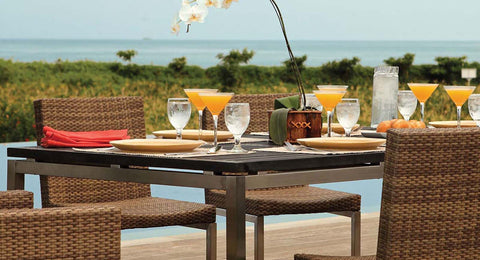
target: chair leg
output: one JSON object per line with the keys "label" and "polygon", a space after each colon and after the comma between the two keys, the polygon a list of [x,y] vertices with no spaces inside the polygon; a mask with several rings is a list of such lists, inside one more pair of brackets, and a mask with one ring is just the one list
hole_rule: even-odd
{"label": "chair leg", "polygon": [[264,216],[257,216],[255,221],[254,224],[254,259],[257,260],[263,260],[264,258]]}
{"label": "chair leg", "polygon": [[211,223],[207,225],[206,234],[206,259],[209,260],[216,260],[217,258],[217,224],[215,223]]}
{"label": "chair leg", "polygon": [[361,215],[360,211],[357,211],[352,213],[351,222],[351,255],[354,256],[360,256],[361,252]]}

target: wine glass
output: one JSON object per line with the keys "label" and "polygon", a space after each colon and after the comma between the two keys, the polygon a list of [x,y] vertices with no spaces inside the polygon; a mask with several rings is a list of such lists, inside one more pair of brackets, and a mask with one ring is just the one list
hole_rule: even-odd
{"label": "wine glass", "polygon": [[346,93],[348,86],[338,85],[317,85],[318,90],[313,91],[315,95],[327,112],[327,136],[331,138],[331,126],[333,114],[333,110],[337,104],[343,97]]}
{"label": "wine glass", "polygon": [[234,95],[234,93],[223,93],[208,92],[204,93],[199,93],[199,96],[213,116],[214,126],[214,146],[207,152],[211,154],[217,152],[220,148],[217,143],[217,135],[218,117],[219,115],[226,105]]}
{"label": "wine glass", "polygon": [[199,138],[197,139],[201,140],[202,138],[202,123],[203,111],[206,107],[203,101],[199,98],[199,93],[204,93],[206,92],[215,93],[219,90],[215,89],[184,89],[185,94],[186,93],[190,100],[197,109],[198,110],[199,118],[198,116],[199,122]]}
{"label": "wine glass", "polygon": [[457,109],[457,128],[461,128],[461,108],[465,102],[473,92],[476,88],[473,86],[444,86],[444,88],[447,92],[450,97],[455,104]]}
{"label": "wine glass", "polygon": [[420,103],[421,109],[421,121],[424,122],[424,117],[425,103],[426,101],[432,94],[438,86],[438,84],[418,83],[408,83],[409,87],[417,98]]}
{"label": "wine glass", "polygon": [[248,103],[230,103],[225,106],[225,123],[229,131],[233,134],[235,142],[234,147],[228,152],[237,153],[247,153],[248,151],[243,149],[240,144],[242,135],[246,130],[249,124],[250,118],[250,108]]}
{"label": "wine glass", "polygon": [[188,122],[190,118],[191,114],[191,104],[187,98],[168,98],[167,109],[169,121],[176,130],[176,135],[177,133],[176,139],[182,139],[182,131]]}
{"label": "wine glass", "polygon": [[403,91],[399,91],[398,96],[398,109],[400,113],[406,121],[409,121],[411,115],[415,112],[417,104],[417,99],[415,95],[414,95],[412,91],[405,90]]}
{"label": "wine glass", "polygon": [[480,94],[473,94],[469,96],[468,102],[469,114],[476,123],[479,128],[480,126]]}
{"label": "wine glass", "polygon": [[316,98],[315,94],[311,93],[307,93],[309,94],[305,94],[306,98],[306,107],[314,108],[315,109],[319,111],[322,111],[323,109],[323,107],[319,100]]}
{"label": "wine glass", "polygon": [[357,122],[360,114],[360,107],[358,99],[353,99],[349,98],[347,99],[343,99],[337,104],[336,108],[336,112],[337,118],[341,126],[344,128],[346,137],[349,137],[353,128]]}

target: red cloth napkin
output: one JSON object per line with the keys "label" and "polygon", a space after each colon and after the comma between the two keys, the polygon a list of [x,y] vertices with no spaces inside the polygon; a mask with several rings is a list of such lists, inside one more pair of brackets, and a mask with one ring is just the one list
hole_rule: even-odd
{"label": "red cloth napkin", "polygon": [[45,137],[41,141],[41,145],[44,147],[110,147],[110,141],[117,140],[130,139],[127,133],[129,129],[115,130],[100,131],[78,132],[73,132],[56,130],[47,126],[43,126],[43,132]]}

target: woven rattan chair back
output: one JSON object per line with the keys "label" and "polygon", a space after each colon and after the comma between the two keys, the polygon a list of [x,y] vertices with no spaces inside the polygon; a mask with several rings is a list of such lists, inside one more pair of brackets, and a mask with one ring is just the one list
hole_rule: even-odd
{"label": "woven rattan chair back", "polygon": [[[131,138],[146,138],[145,129],[143,103],[142,97],[115,97],[111,98],[76,98],[42,99],[34,101],[35,118],[38,144],[43,136],[43,126],[48,126],[59,130],[72,131],[86,131],[120,129],[128,129],[128,133]],[[52,207],[63,204],[74,203],[90,203],[116,201],[150,196],[150,186],[145,184],[72,178],[40,176],[41,183],[42,203],[43,207]]]}
{"label": "woven rattan chair back", "polygon": [[480,129],[476,128],[464,129],[395,129],[388,132],[382,199],[377,259],[480,259]]}
{"label": "woven rattan chair back", "polygon": [[[250,103],[250,122],[248,127],[245,133],[256,132],[268,132],[268,115],[267,111],[274,109],[274,103],[275,99],[295,95],[295,94],[284,93],[282,94],[246,94],[236,95],[231,99],[230,103]],[[205,109],[203,119],[203,129],[208,129],[213,130],[214,125],[212,116],[208,109]],[[222,112],[219,117],[218,124],[218,130],[228,130],[225,124],[224,117],[224,112]]]}

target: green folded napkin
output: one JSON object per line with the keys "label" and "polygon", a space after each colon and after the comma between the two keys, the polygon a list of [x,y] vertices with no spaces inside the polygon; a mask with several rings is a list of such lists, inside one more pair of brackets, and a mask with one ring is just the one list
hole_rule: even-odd
{"label": "green folded napkin", "polygon": [[299,96],[297,95],[283,98],[276,99],[274,102],[274,106],[275,110],[271,114],[269,126],[269,133],[270,137],[274,143],[278,145],[282,145],[287,138],[287,121],[288,113],[291,109],[296,110],[300,107],[299,100]]}

